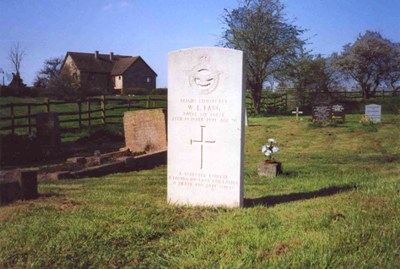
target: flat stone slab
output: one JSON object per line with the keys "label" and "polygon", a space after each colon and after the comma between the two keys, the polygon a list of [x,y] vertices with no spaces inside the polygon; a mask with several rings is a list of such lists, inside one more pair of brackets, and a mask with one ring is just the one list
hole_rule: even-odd
{"label": "flat stone slab", "polygon": [[282,174],[282,166],[280,162],[273,162],[263,161],[260,165],[258,169],[258,175],[261,176],[270,177],[274,177],[278,175],[278,174]]}
{"label": "flat stone slab", "polygon": [[115,161],[115,162],[104,164],[98,166],[90,167],[83,169],[77,171],[71,172],[72,177],[80,178],[83,177],[97,177],[102,176],[113,173],[124,172],[125,170],[125,162],[123,161]]}

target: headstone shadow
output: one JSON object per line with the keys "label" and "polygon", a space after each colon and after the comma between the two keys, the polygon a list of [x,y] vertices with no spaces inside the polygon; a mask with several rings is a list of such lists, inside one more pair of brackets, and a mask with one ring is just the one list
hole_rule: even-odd
{"label": "headstone shadow", "polygon": [[349,185],[345,185],[343,186],[334,186],[326,188],[321,189],[316,191],[299,193],[293,193],[280,195],[268,196],[258,198],[250,199],[244,199],[244,207],[247,208],[258,206],[272,207],[276,205],[291,202],[310,199],[321,197],[330,196],[342,192],[351,190],[357,187]]}

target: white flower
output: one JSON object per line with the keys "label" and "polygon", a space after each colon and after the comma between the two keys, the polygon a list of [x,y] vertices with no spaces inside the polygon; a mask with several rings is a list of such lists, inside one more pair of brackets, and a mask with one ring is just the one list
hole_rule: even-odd
{"label": "white flower", "polygon": [[265,156],[270,157],[272,156],[272,151],[268,150],[265,152]]}
{"label": "white flower", "polygon": [[276,153],[280,152],[280,149],[278,147],[274,146],[272,149],[273,152]]}
{"label": "white flower", "polygon": [[276,140],[273,138],[269,138],[268,141],[268,143],[276,143]]}
{"label": "white flower", "polygon": [[263,145],[261,150],[264,154],[267,150],[267,146],[265,145]]}

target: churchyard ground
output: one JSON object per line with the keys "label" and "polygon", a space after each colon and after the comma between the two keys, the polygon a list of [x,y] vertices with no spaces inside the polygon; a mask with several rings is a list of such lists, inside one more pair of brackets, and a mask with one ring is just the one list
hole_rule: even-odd
{"label": "churchyard ground", "polygon": [[[177,207],[167,204],[167,176],[166,165],[147,171],[114,174],[106,177],[63,181],[47,181],[39,184],[40,199],[26,201],[20,201],[0,207],[0,268],[117,268],[121,267],[146,268],[376,268],[397,268],[400,262],[400,114],[382,114],[383,123],[365,126],[360,124],[361,114],[346,115],[346,123],[335,126],[322,127],[310,125],[309,116],[301,116],[298,122],[294,116],[260,117],[249,119],[249,125],[246,129],[244,194],[246,207],[233,209],[206,207]],[[264,159],[260,148],[270,136],[276,138],[281,151],[275,158],[283,163],[283,175],[273,178],[262,178],[257,175],[258,164]]]}

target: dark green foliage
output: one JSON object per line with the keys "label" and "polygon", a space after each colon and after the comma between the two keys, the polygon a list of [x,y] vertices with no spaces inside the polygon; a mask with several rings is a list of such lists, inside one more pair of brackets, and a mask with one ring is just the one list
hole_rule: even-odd
{"label": "dark green foliage", "polygon": [[301,48],[304,42],[299,37],[303,30],[290,22],[285,18],[284,9],[284,5],[278,0],[245,0],[238,8],[231,10],[225,9],[225,13],[223,19],[226,29],[223,33],[222,38],[222,44],[227,47],[242,50],[247,53],[247,86],[250,90],[255,114],[259,114],[260,110],[261,98],[263,86],[268,77],[273,75],[284,68],[289,61],[296,55],[296,49]]}

